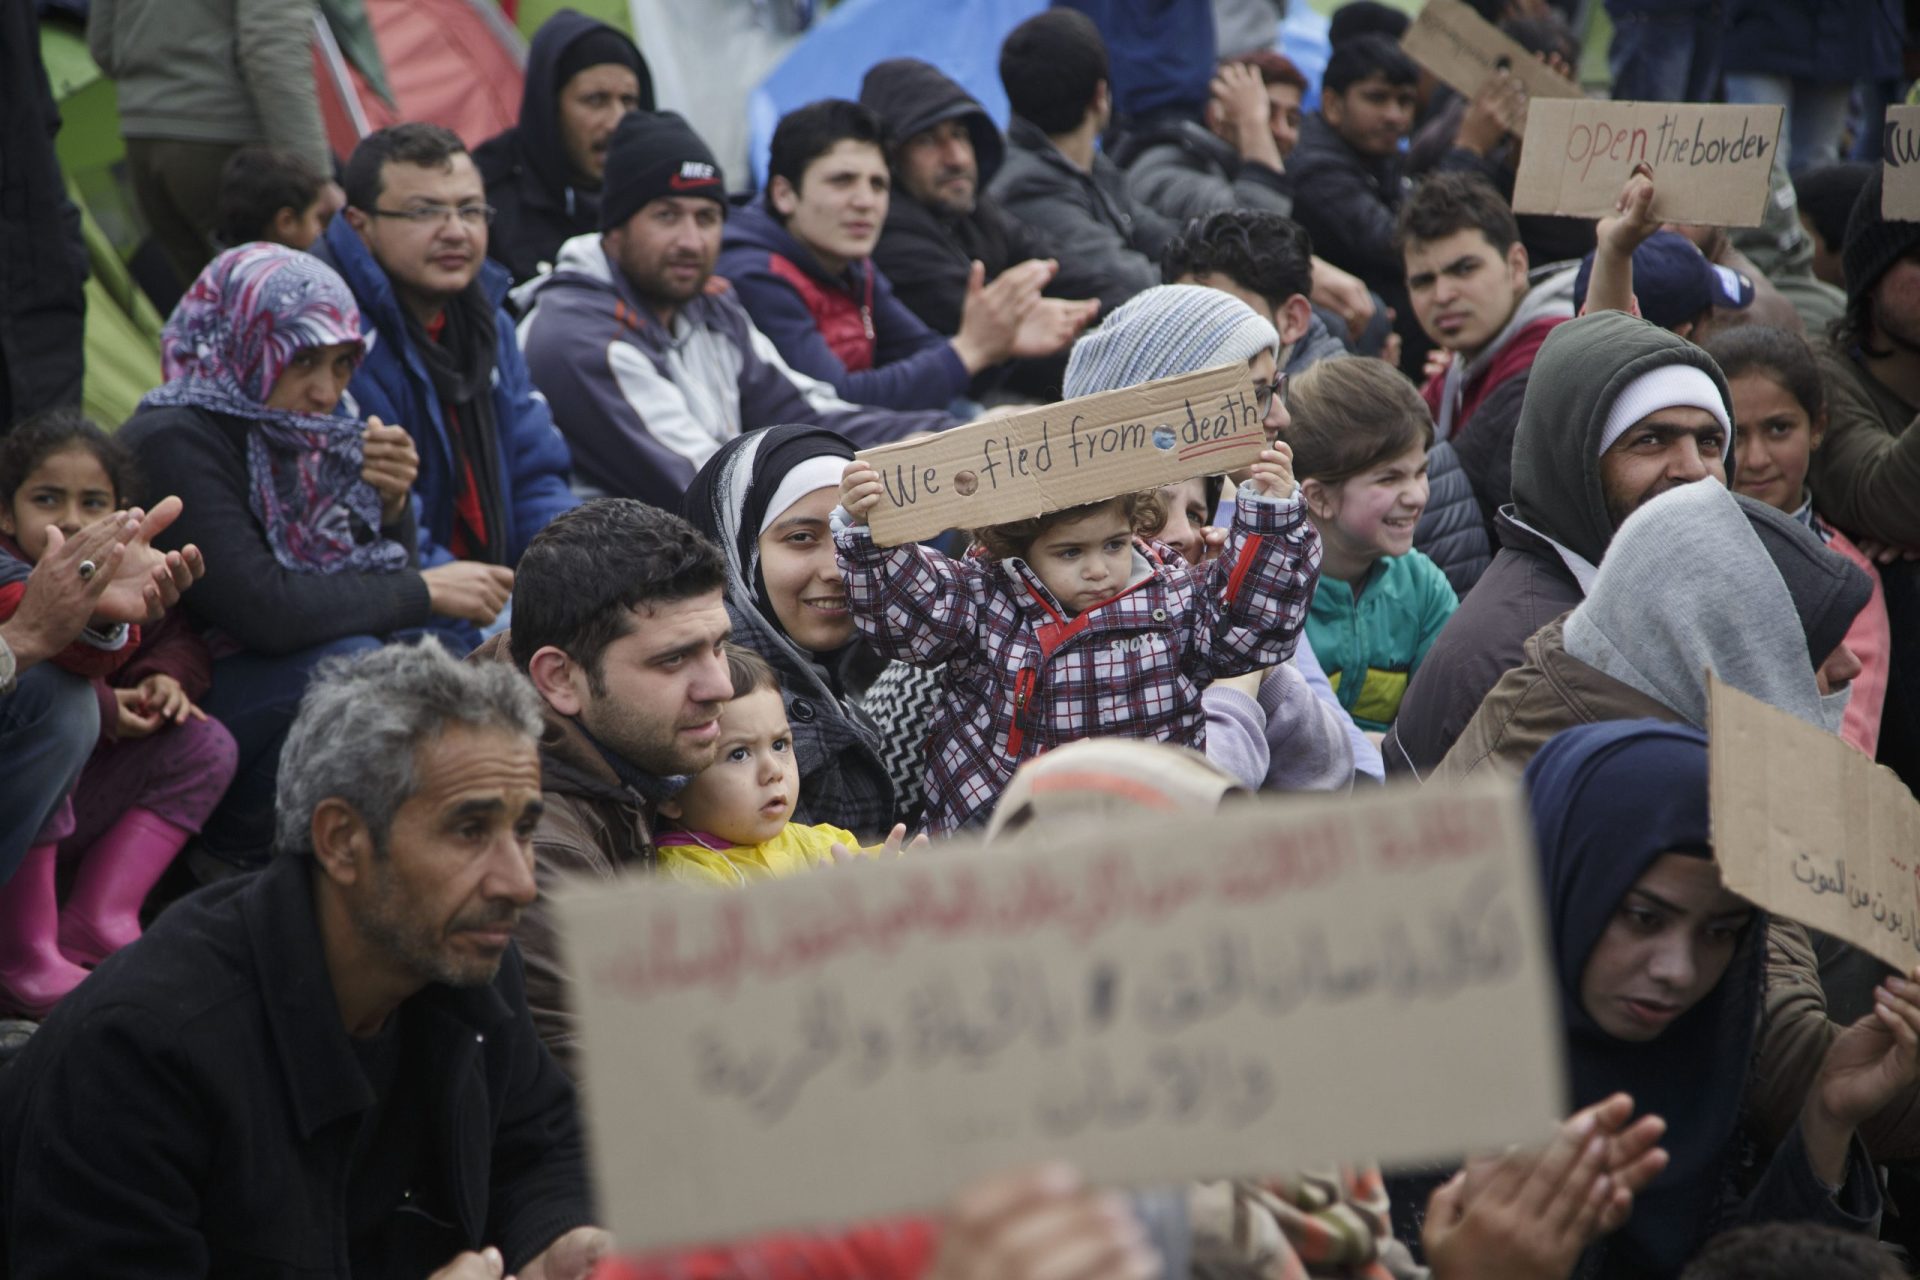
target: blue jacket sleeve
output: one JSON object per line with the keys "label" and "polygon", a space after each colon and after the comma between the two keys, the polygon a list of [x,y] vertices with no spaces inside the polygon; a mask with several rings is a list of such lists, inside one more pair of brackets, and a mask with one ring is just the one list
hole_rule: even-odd
{"label": "blue jacket sleeve", "polygon": [[[876,368],[851,372],[829,347],[803,300],[790,284],[767,267],[762,254],[759,266],[727,275],[757,328],[773,342],[790,368],[832,385],[838,395],[852,403],[897,409],[940,409],[965,392],[970,377],[956,353],[886,291],[884,301],[877,280],[872,320],[876,333],[889,340],[876,345]],[[934,337],[935,342],[893,340],[894,329],[905,317],[916,334]]]}
{"label": "blue jacket sleeve", "polygon": [[567,444],[556,427],[545,398],[534,388],[517,340],[512,320],[503,312],[498,316],[499,340],[496,368],[498,378],[495,394],[500,442],[505,464],[504,484],[508,489],[509,563],[516,563],[532,538],[555,516],[579,504],[569,485],[571,458]]}

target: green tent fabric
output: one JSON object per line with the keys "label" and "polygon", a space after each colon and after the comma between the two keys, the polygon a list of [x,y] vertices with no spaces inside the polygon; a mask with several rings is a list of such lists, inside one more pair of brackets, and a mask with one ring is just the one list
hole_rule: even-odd
{"label": "green tent fabric", "polygon": [[82,403],[88,416],[111,430],[132,415],[143,395],[161,383],[160,341],[163,322],[156,309],[136,285],[105,233],[83,205],[82,218],[92,274],[86,283],[85,362]]}
{"label": "green tent fabric", "polygon": [[391,107],[395,102],[382,55],[362,0],[319,0],[319,9],[343,55],[365,78],[368,85]]}
{"label": "green tent fabric", "polygon": [[536,30],[556,12],[563,8],[570,8],[609,25],[631,36],[635,36],[628,0],[520,0],[516,13],[516,24],[520,32],[530,39]]}

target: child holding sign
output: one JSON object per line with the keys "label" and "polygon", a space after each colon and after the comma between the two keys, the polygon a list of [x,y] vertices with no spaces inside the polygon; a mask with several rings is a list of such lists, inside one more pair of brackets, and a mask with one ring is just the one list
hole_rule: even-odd
{"label": "child holding sign", "polygon": [[1412,545],[1414,529],[1428,501],[1427,454],[1434,430],[1427,406],[1413,386],[1386,362],[1369,357],[1317,363],[1288,384],[1289,440],[1293,446],[1307,510],[1323,541],[1325,557],[1307,623],[1308,638],[1347,712],[1363,730],[1383,734],[1392,723],[1409,680],[1459,602],[1443,571]]}
{"label": "child holding sign", "polygon": [[[832,860],[836,847],[847,853],[861,848],[853,833],[828,824],[808,825],[791,821],[799,797],[800,773],[780,684],[771,666],[754,651],[729,643],[726,654],[735,697],[723,704],[719,717],[719,747],[714,763],[698,774],[673,799],[661,802],[661,814],[675,826],[655,840],[663,871],[678,880],[731,885],[795,874]],[[906,828],[897,824],[884,845],[863,851],[897,853]]]}
{"label": "child holding sign", "polygon": [[1201,748],[1206,728],[1200,693],[1207,682],[1284,662],[1293,652],[1318,570],[1321,546],[1297,493],[1288,445],[1277,444],[1263,452],[1240,496],[1224,554],[1206,566],[1189,566],[1173,549],[1145,541],[1164,521],[1158,493],[1131,494],[975,531],[976,554],[957,561],[914,543],[881,548],[865,525],[882,496],[882,480],[870,464],[856,460],[844,474],[834,533],[855,622],[876,652],[921,666],[944,664],[943,697],[928,734],[926,789],[929,828],[942,832],[983,822],[1020,762],[1066,742],[1101,736],[1144,738]]}

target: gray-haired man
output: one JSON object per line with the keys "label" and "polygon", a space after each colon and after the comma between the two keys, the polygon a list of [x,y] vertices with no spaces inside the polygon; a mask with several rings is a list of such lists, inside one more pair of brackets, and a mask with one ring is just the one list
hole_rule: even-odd
{"label": "gray-haired man", "polygon": [[287,740],[277,802],[279,858],[256,876],[212,886],[177,906],[65,1000],[11,1067],[0,1103],[0,1273],[19,1278],[61,1276],[351,1275],[439,1280],[584,1280],[607,1241],[592,1225],[573,1090],[536,1037],[526,1008],[513,926],[535,895],[530,837],[540,814],[539,699],[525,679],[503,664],[467,665],[426,644],[390,647],[320,668]]}

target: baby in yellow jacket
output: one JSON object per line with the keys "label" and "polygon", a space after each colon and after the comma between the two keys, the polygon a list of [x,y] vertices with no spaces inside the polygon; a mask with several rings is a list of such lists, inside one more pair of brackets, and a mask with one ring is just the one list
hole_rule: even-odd
{"label": "baby in yellow jacket", "polygon": [[897,853],[906,827],[897,825],[884,844],[862,849],[854,833],[826,824],[810,826],[790,821],[799,795],[800,775],[777,676],[762,657],[731,643],[727,648],[735,696],[721,709],[719,750],[715,762],[660,808],[673,827],[655,839],[662,871],[675,879],[696,883],[737,885],[753,879],[785,877],[834,860],[836,846],[844,853]]}

